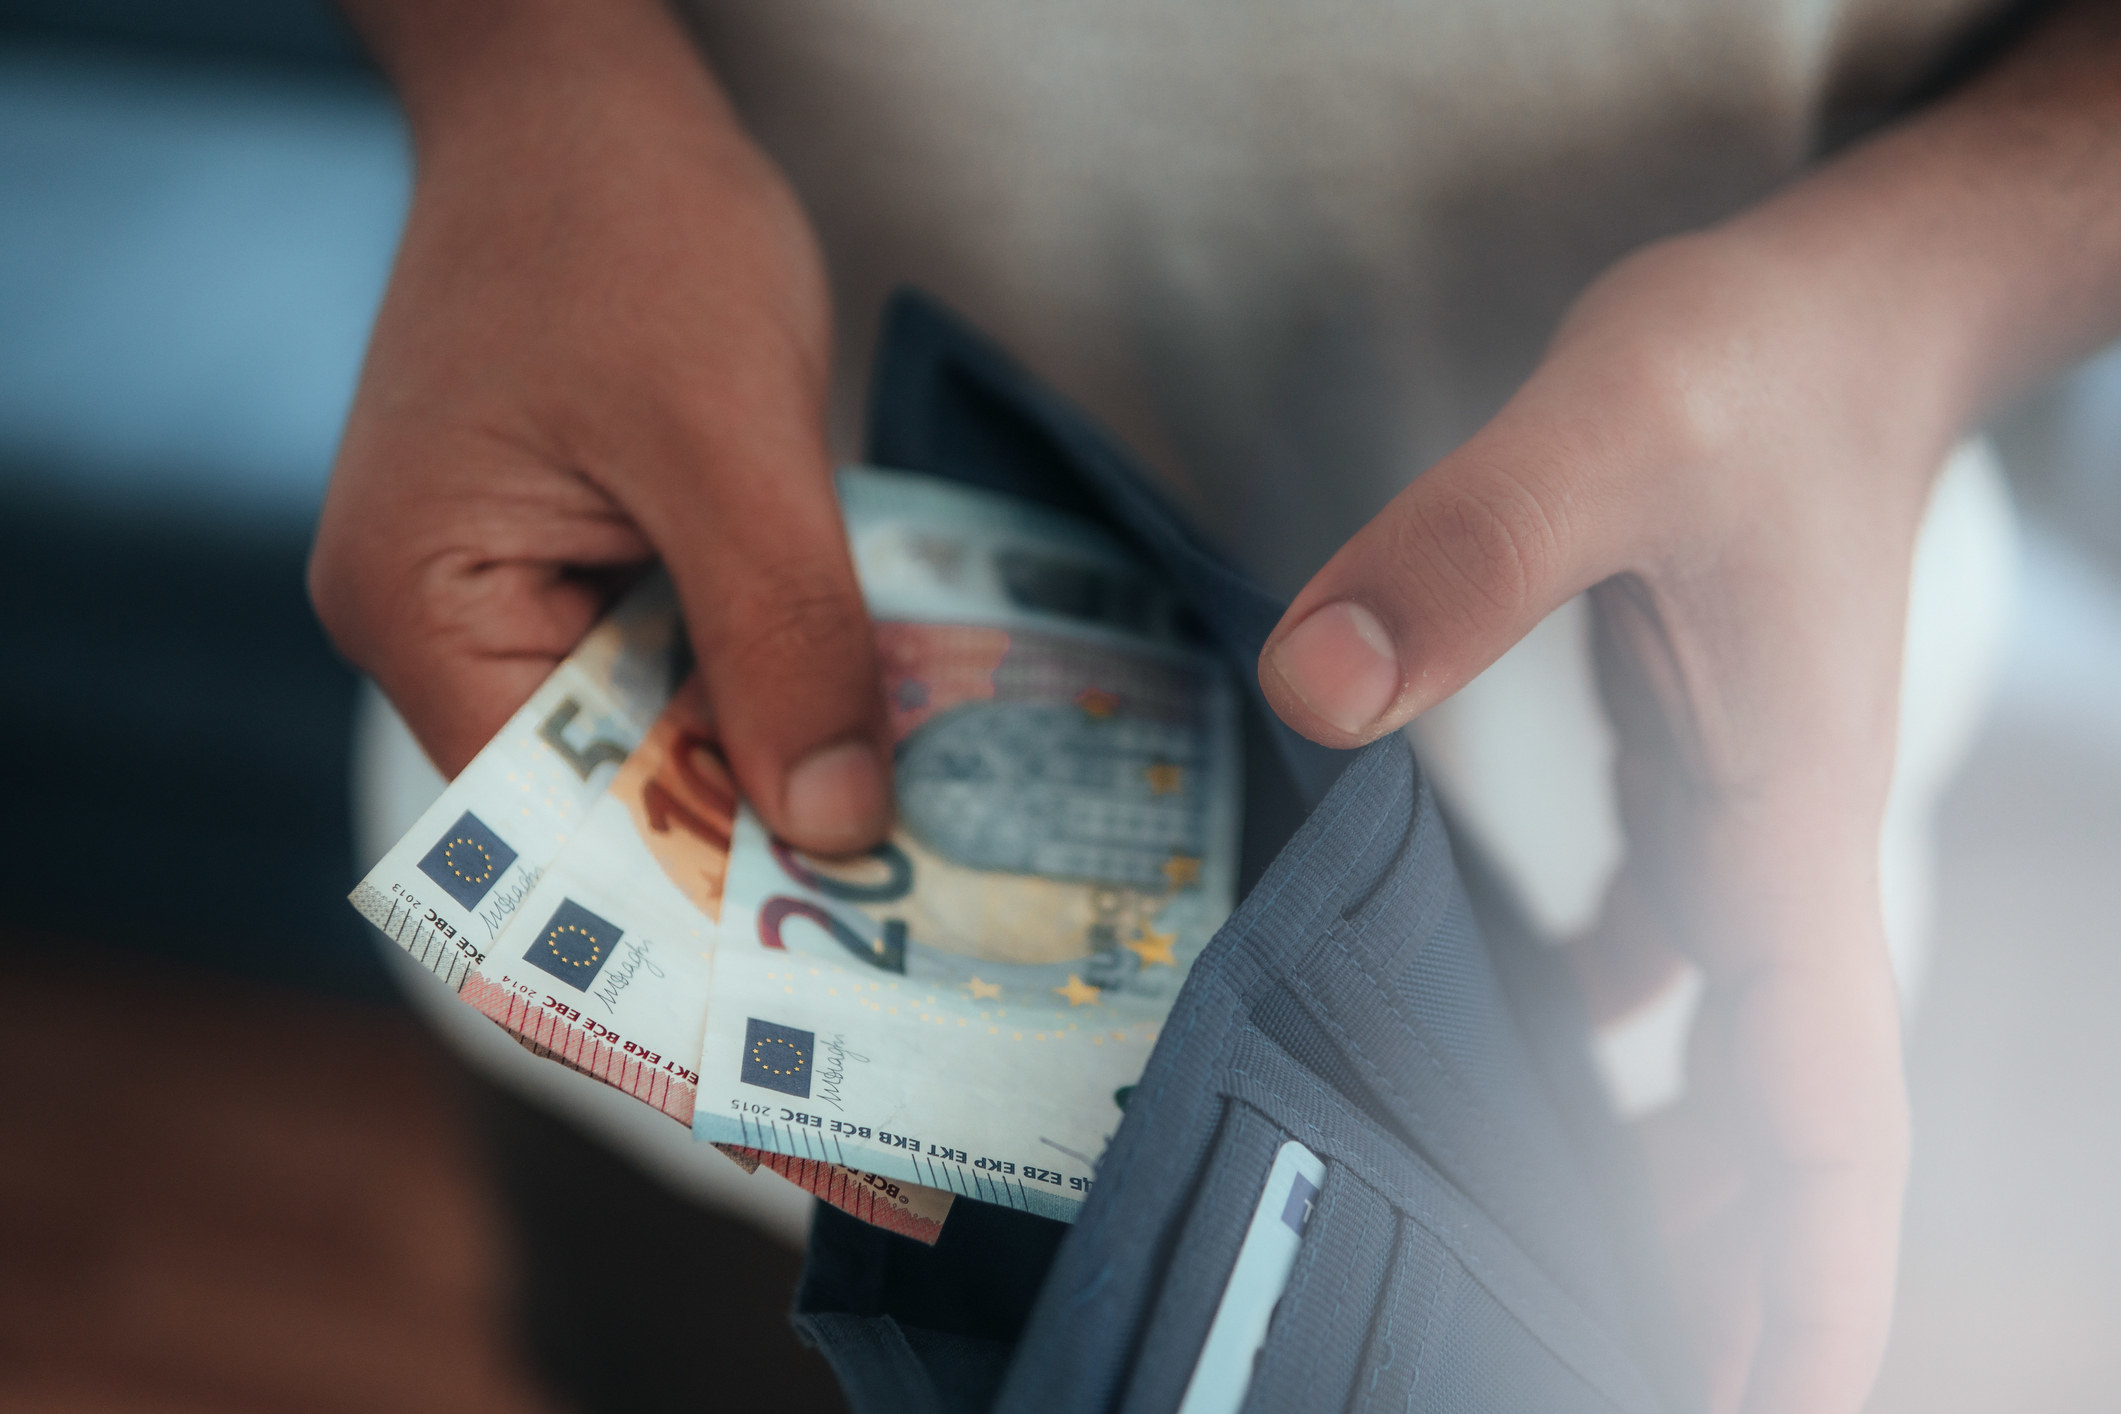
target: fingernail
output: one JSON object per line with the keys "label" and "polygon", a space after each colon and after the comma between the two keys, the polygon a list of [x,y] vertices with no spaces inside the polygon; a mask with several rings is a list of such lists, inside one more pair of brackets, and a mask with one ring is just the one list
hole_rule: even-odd
{"label": "fingernail", "polygon": [[855,848],[870,844],[882,826],[886,808],[886,792],[881,767],[873,747],[862,741],[845,741],[819,749],[798,763],[788,774],[784,796],[784,823],[787,833],[810,847],[826,850],[839,846]]}
{"label": "fingernail", "polygon": [[1316,610],[1283,639],[1270,654],[1271,665],[1293,692],[1318,716],[1350,735],[1363,735],[1386,711],[1400,694],[1401,673],[1392,642],[1382,622],[1370,611],[1355,602],[1340,601]]}

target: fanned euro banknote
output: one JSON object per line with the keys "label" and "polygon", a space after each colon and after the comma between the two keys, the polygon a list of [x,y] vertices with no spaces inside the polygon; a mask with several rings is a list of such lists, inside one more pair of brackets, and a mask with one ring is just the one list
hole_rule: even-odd
{"label": "fanned euro banknote", "polygon": [[[811,860],[767,838],[737,798],[696,679],[686,678],[676,608],[660,575],[628,595],[353,894],[362,912],[526,1045],[652,1105],[750,1167],[762,1162],[856,1216],[932,1242],[956,1192],[1057,1216],[1072,1216],[1185,967],[1229,909],[1237,802],[1234,695],[1220,665],[1192,644],[1177,606],[1110,537],[1065,517],[923,478],[855,469],[841,473],[842,501],[885,667],[903,822],[888,844],[860,860]],[[742,1036],[733,1075],[709,1077],[715,1111],[703,1110],[698,1065]],[[941,1044],[923,1030],[946,1014],[961,1034]]]}
{"label": "fanned euro banknote", "polygon": [[[582,811],[571,838],[531,883],[516,912],[529,923],[497,946],[493,963],[459,994],[523,1041],[690,1126],[694,1119],[696,1059],[702,1044],[732,827],[738,808],[733,780],[720,753],[697,675],[687,676],[603,793]],[[729,1156],[749,1169],[764,1163],[830,1203],[863,1219],[932,1243],[948,1213],[951,1195],[826,1162],[723,1145]]]}
{"label": "fanned euro banknote", "polygon": [[856,860],[815,860],[769,837],[749,809],[737,809],[725,872],[692,1128],[698,1138],[826,1162],[1063,1219],[1075,1216],[1187,969],[1232,907],[1239,817],[1237,698],[1225,664],[1197,640],[1178,601],[1113,538],[1069,516],[922,478],[853,472],[840,489],[856,566],[877,631],[892,738],[898,825],[882,847]]}
{"label": "fanned euro banknote", "polygon": [[657,571],[621,599],[352,892],[350,901],[366,919],[474,1003],[491,980],[496,948],[544,871],[573,838],[581,820],[669,702],[681,628],[668,578]]}
{"label": "fanned euro banknote", "polygon": [[[657,853],[699,848],[702,815],[728,796],[724,773],[718,793],[701,799],[685,732],[695,697],[667,712],[685,655],[675,600],[666,576],[656,571],[617,604],[355,889],[350,899],[362,915],[531,1051],[590,1075],[688,1124],[705,996],[705,968],[670,955],[676,979],[651,962],[620,1029],[616,1000],[630,974],[626,963],[599,987],[601,943],[568,929],[569,917],[540,915],[539,881],[582,833],[586,818],[623,800],[639,814],[639,841]],[[727,1149],[731,1158],[754,1170],[762,1160],[813,1194],[861,1218],[932,1243],[949,1209],[950,1195],[825,1164]],[[516,925],[526,916],[583,945],[571,962],[551,950],[509,948]],[[618,865],[652,881],[659,876],[634,860]]]}

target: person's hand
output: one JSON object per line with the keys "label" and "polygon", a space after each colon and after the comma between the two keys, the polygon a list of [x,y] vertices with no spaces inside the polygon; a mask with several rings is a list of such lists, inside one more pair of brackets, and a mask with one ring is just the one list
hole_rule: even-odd
{"label": "person's hand", "polygon": [[1908,1136],[1895,990],[1884,944],[1877,874],[1913,546],[1930,484],[1954,438],[2018,389],[2121,332],[2121,7],[2085,0],[2060,7],[2018,51],[1955,95],[1712,231],[1650,246],[1611,270],[1576,303],[1532,377],[1486,428],[1411,485],[1317,574],[1269,640],[1259,679],[1277,710],[1298,730],[1334,746],[1373,740],[1455,691],[1573,593],[1591,590],[1627,856],[1597,925],[1571,948],[1596,1014],[1623,1015],[1692,962],[1705,978],[1683,1101],[1647,1126],[1670,1267],[1715,1409],[1762,1414],[1852,1414],[1864,1403],[1888,1334]]}
{"label": "person's hand", "polygon": [[1886,1337],[1908,1136],[1894,986],[1884,945],[1877,882],[1879,828],[1893,755],[1899,665],[1912,549],[1928,485],[1957,427],[1909,394],[1931,369],[1881,362],[1847,322],[1870,312],[1845,289],[1740,234],[1720,233],[1656,245],[1621,264],[1581,299],[1528,384],[1480,434],[1419,478],[1327,565],[1297,599],[1262,659],[1260,680],[1280,714],[1306,734],[1335,746],[1369,740],[1450,694],[1572,594],[1593,589],[1602,686],[1618,739],[1617,782],[1629,852],[1596,935],[1581,944],[1594,1002],[1610,1013],[1640,1001],[1685,957],[1706,977],[1685,1102],[1659,1120],[1654,1146],[1675,1280],[1719,1409],[1828,1412],[1859,1407]]}
{"label": "person's hand", "polygon": [[443,772],[457,772],[576,643],[628,571],[659,555],[673,576],[727,754],[744,793],[771,828],[806,848],[838,853],[872,844],[890,813],[873,642],[845,544],[823,435],[831,324],[815,239],[790,191],[740,127],[682,33],[653,0],[578,6],[476,0],[445,7],[377,1],[353,8],[408,101],[419,159],[415,197],[318,531],[309,580],[317,610],[343,652],[375,677]]}

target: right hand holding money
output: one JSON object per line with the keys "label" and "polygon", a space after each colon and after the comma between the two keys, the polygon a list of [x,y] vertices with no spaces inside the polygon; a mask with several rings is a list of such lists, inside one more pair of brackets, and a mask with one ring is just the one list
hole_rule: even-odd
{"label": "right hand holding money", "polygon": [[[665,612],[655,590],[583,642],[615,585],[657,558],[669,565],[704,693],[716,702],[716,750],[748,802],[779,837],[830,855],[873,845],[890,821],[874,643],[837,517],[822,430],[831,318],[815,241],[800,210],[662,6],[631,0],[586,9],[468,1],[445,7],[353,0],[347,6],[406,103],[420,163],[415,198],[320,525],[309,578],[318,613],[342,651],[381,684],[442,772],[457,777],[491,739],[493,775],[532,768],[553,808],[515,825],[527,876],[547,866],[610,776],[603,763],[637,746],[663,704],[608,672],[628,648],[651,647]],[[511,1015],[508,996],[474,987],[467,995],[526,1043],[571,1064],[588,1058],[643,1099],[689,1116],[688,1049],[599,1055],[579,1017]],[[524,892],[502,888],[447,925],[451,901],[420,876],[426,907],[408,917],[406,895],[367,910],[451,982],[468,981]],[[948,1197],[810,1162],[766,1159],[828,1200],[932,1240]],[[451,795],[476,798],[495,784],[475,771]]]}
{"label": "right hand holding money", "polygon": [[471,1004],[534,1050],[660,1110],[711,1144],[737,1147],[856,1214],[932,1241],[950,1192],[1064,1219],[1078,1211],[1187,970],[1232,907],[1240,799],[1235,694],[1227,664],[1197,638],[1188,612],[1118,540],[1075,518],[928,478],[853,469],[840,480],[850,538],[876,625],[903,816],[887,842],[857,857],[816,857],[774,836],[741,801],[704,684],[679,655],[676,608],[660,572],[640,583],[576,648],[353,893],[358,910]]}
{"label": "right hand holding money", "polygon": [[836,853],[874,845],[889,819],[873,641],[839,526],[823,432],[831,316],[815,241],[793,196],[741,127],[669,12],[644,0],[575,7],[492,2],[420,7],[368,0],[348,6],[405,100],[418,151],[418,186],[318,532],[310,579],[318,613],[344,653],[380,683],[441,771],[454,776],[561,662],[604,608],[614,580],[659,557],[669,567],[730,766],[747,799],[777,833],[805,847]]}

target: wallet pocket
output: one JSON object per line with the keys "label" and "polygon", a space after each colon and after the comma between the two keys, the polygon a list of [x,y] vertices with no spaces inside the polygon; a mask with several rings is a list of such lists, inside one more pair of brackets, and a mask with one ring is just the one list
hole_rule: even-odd
{"label": "wallet pocket", "polygon": [[[1328,1189],[1338,1186],[1342,1215],[1315,1214],[1247,1399],[1246,1414],[1293,1409],[1449,1411],[1625,1411],[1648,1414],[1659,1402],[1620,1341],[1552,1279],[1509,1235],[1429,1164],[1340,1098],[1328,1098],[1323,1083],[1256,1033],[1236,1046],[1229,1069],[1231,1113],[1257,1112],[1260,1126],[1304,1143],[1326,1164]],[[1306,1353],[1331,1341],[1346,1364]],[[1346,1293],[1336,1307],[1331,1276],[1345,1274]],[[1367,1330],[1365,1338],[1350,1340],[1351,1327]]]}
{"label": "wallet pocket", "polygon": [[1228,1281],[1279,1148],[1291,1137],[1250,1106],[1226,1105],[1196,1192],[1181,1226],[1141,1340],[1121,1414],[1167,1414],[1178,1406]]}
{"label": "wallet pocket", "polygon": [[1338,1164],[1328,1164],[1324,1184],[1258,1357],[1243,1408],[1246,1414],[1342,1414],[1357,1374],[1362,1342],[1348,1339],[1348,1331],[1368,1326],[1384,1285],[1398,1219],[1384,1199]]}
{"label": "wallet pocket", "polygon": [[1410,1219],[1403,1219],[1385,1286],[1347,1409],[1354,1411],[1404,1411],[1409,1414],[1509,1414],[1531,1409],[1548,1414],[1612,1414],[1620,1407],[1560,1360],[1496,1300],[1430,1230]]}

